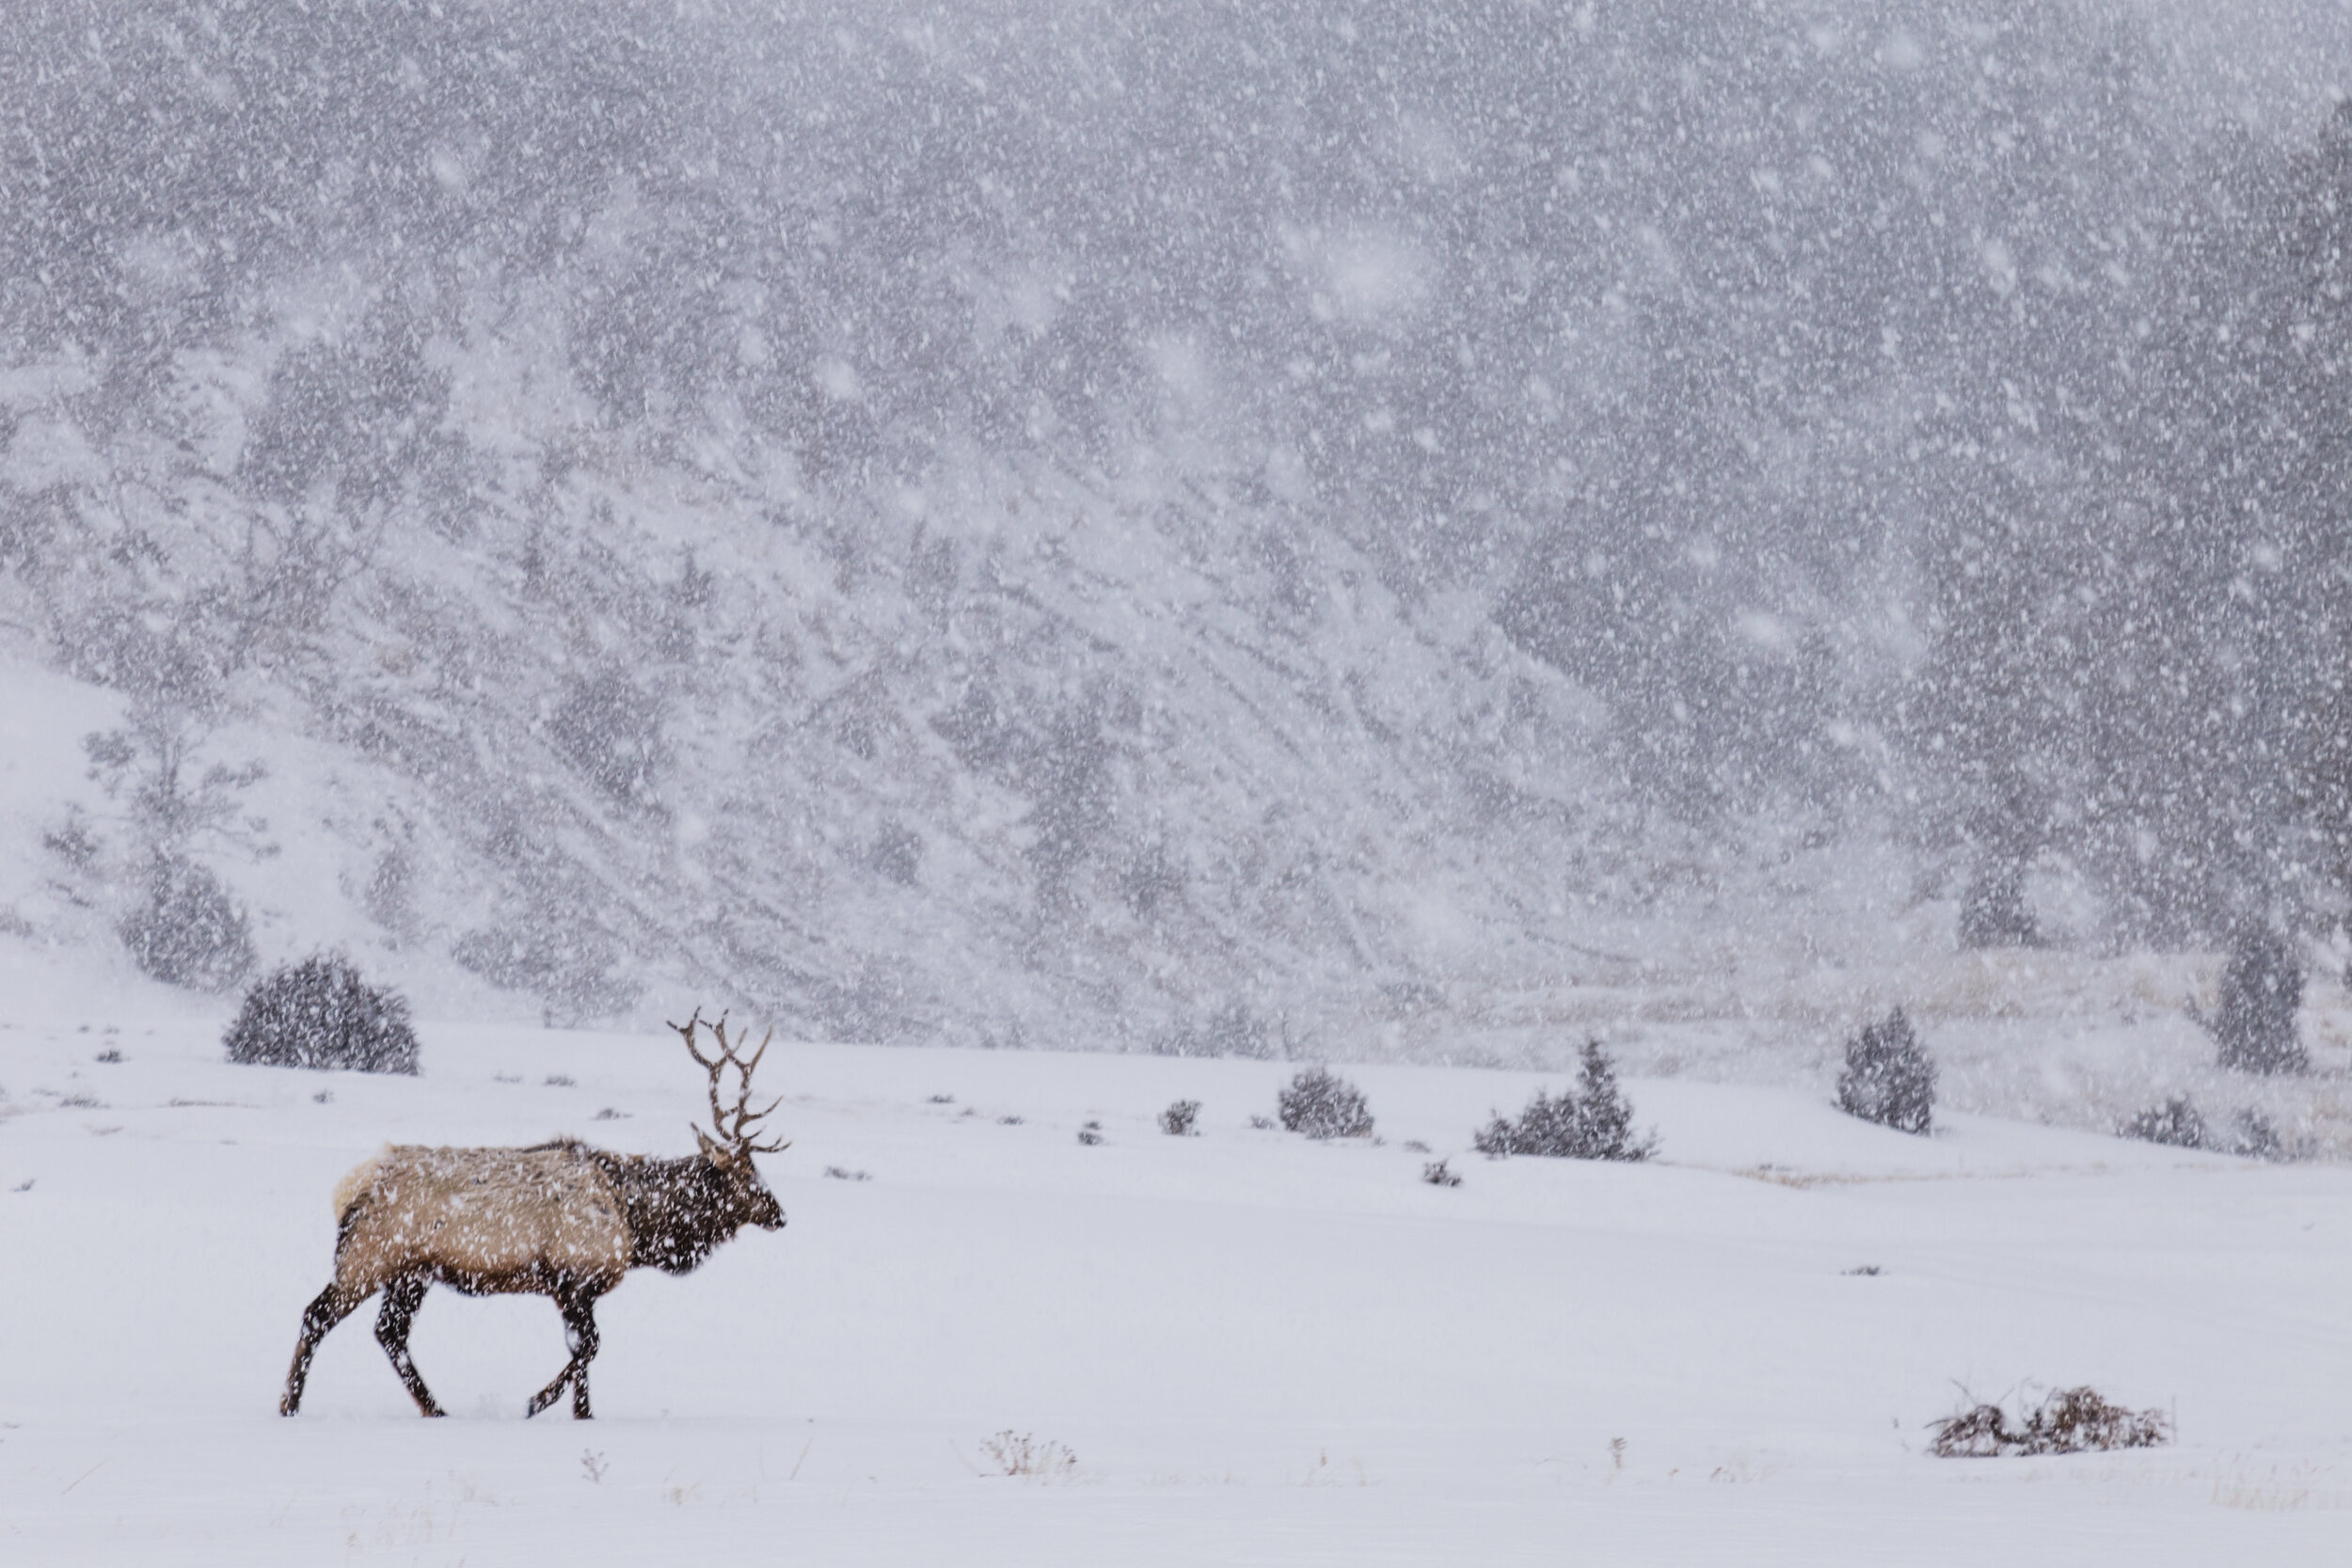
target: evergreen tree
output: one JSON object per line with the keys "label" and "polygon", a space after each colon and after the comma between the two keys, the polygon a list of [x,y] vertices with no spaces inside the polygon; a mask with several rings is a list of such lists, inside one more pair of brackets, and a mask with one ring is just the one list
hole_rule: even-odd
{"label": "evergreen tree", "polygon": [[2209,1027],[2217,1041],[2221,1067],[2268,1074],[2308,1071],[2309,1060],[2299,1036],[2298,1016],[2304,982],[2303,968],[2289,943],[2268,926],[2249,925],[2236,935],[2221,979],[2219,1004]]}
{"label": "evergreen tree", "polygon": [[1931,1129],[1937,1069],[1921,1047],[1902,1009],[1898,1007],[1883,1020],[1867,1025],[1847,1045],[1845,1066],[1838,1081],[1838,1104],[1850,1115],[1903,1132],[1925,1135]]}
{"label": "evergreen tree", "polygon": [[248,921],[210,868],[182,855],[158,852],[150,862],[143,902],[119,927],[119,934],[135,961],[144,972],[169,984],[208,991],[225,991],[251,970],[255,959]]}
{"label": "evergreen tree", "polygon": [[1574,1094],[1565,1090],[1554,1096],[1538,1089],[1517,1122],[1498,1116],[1473,1133],[1473,1147],[1488,1156],[1518,1155],[1632,1162],[1647,1159],[1656,1149],[1656,1137],[1637,1138],[1632,1132],[1632,1109],[1616,1082],[1613,1065],[1597,1039],[1587,1039],[1581,1051],[1579,1087]]}

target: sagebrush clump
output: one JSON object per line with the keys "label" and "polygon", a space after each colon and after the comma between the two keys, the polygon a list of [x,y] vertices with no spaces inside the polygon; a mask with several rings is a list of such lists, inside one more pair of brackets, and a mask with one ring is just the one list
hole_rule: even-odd
{"label": "sagebrush clump", "polygon": [[1940,1457],[2032,1456],[2159,1446],[2170,1438],[2171,1419],[2161,1410],[2132,1411],[2110,1401],[2090,1386],[2082,1386],[2051,1394],[2014,1424],[1999,1403],[1977,1402],[1931,1424],[1931,1451]]}
{"label": "sagebrush clump", "polygon": [[239,1015],[224,1038],[231,1063],[406,1074],[418,1072],[418,1042],[409,1022],[405,1001],[391,990],[369,986],[349,960],[339,955],[317,955],[274,972],[248,990]]}
{"label": "sagebrush clump", "polygon": [[1283,1129],[1318,1139],[1371,1136],[1375,1123],[1364,1096],[1354,1085],[1320,1067],[1299,1072],[1278,1096],[1278,1116]]}
{"label": "sagebrush clump", "polygon": [[1191,1100],[1179,1100],[1172,1102],[1160,1114],[1159,1122],[1162,1132],[1172,1136],[1194,1136],[1196,1121],[1201,1107],[1200,1101]]}
{"label": "sagebrush clump", "polygon": [[2176,1095],[2160,1106],[2143,1111],[2122,1125],[2120,1135],[2163,1145],[2201,1150],[2210,1146],[2210,1132],[2203,1117],[2187,1099]]}
{"label": "sagebrush clump", "polygon": [[2232,1119],[2227,1133],[2207,1120],[2185,1097],[2174,1096],[2160,1105],[2139,1113],[2118,1128],[2121,1135],[2156,1144],[2275,1161],[2295,1158],[2267,1117],[2250,1109],[2239,1110]]}
{"label": "sagebrush clump", "polygon": [[1916,1135],[1931,1132],[1937,1072],[1933,1062],[1927,1056],[1902,1009],[1898,1006],[1883,1020],[1868,1024],[1847,1045],[1844,1069],[1838,1080],[1838,1105],[1843,1111],[1863,1119]]}
{"label": "sagebrush clump", "polygon": [[1491,1157],[1520,1155],[1613,1161],[1642,1161],[1655,1152],[1656,1137],[1635,1138],[1632,1129],[1632,1108],[1616,1083],[1613,1067],[1598,1040],[1589,1040],[1582,1046],[1579,1085],[1575,1093],[1564,1090],[1554,1097],[1539,1089],[1517,1122],[1499,1116],[1472,1135],[1474,1148]]}

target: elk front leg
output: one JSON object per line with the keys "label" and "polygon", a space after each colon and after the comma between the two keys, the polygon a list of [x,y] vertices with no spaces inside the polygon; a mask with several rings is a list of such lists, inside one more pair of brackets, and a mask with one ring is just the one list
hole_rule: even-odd
{"label": "elk front leg", "polygon": [[430,1281],[411,1275],[390,1282],[386,1286],[375,1335],[403,1383],[424,1417],[435,1418],[445,1415],[434,1401],[415,1367],[406,1346],[412,1321],[428,1290]]}
{"label": "elk front leg", "polygon": [[280,1416],[292,1417],[297,1413],[310,1365],[319,1342],[334,1326],[364,1302],[369,1292],[351,1292],[339,1284],[331,1284],[310,1304],[303,1316],[298,1341],[280,1402]]}
{"label": "elk front leg", "polygon": [[557,1292],[554,1298],[564,1322],[567,1346],[573,1354],[564,1368],[549,1385],[533,1397],[527,1407],[527,1418],[535,1416],[553,1403],[568,1382],[573,1391],[572,1408],[575,1418],[592,1418],[587,1370],[600,1342],[593,1313],[595,1294],[582,1291],[565,1291]]}

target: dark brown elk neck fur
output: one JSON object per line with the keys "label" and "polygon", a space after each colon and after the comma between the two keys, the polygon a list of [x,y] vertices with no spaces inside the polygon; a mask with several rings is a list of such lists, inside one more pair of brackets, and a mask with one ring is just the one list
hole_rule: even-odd
{"label": "dark brown elk neck fur", "polygon": [[749,1170],[748,1162],[723,1166],[704,1155],[672,1159],[619,1154],[582,1146],[574,1146],[605,1174],[620,1199],[631,1243],[630,1267],[653,1266],[676,1275],[691,1272],[746,1224],[780,1227],[784,1219],[773,1198]]}

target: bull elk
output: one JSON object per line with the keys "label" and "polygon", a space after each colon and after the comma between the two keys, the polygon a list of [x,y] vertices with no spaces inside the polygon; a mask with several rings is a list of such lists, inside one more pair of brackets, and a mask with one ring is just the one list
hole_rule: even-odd
{"label": "bull elk", "polygon": [[[637,1266],[688,1274],[746,1224],[773,1231],[787,1223],[779,1205],[757,1173],[753,1156],[788,1146],[756,1141],[758,1123],[776,1107],[750,1111],[752,1077],[770,1041],[744,1059],[722,1020],[707,1024],[697,1011],[685,1025],[671,1024],[708,1078],[712,1130],[694,1129],[699,1153],[680,1160],[612,1153],[566,1137],[521,1148],[461,1148],[389,1146],[344,1178],[333,1196],[339,1224],[333,1281],[307,1307],[280,1405],[281,1415],[296,1414],[315,1348],[326,1333],[373,1294],[383,1292],[375,1336],[424,1417],[442,1416],[407,1352],[411,1322],[432,1283],[444,1284],[465,1294],[534,1293],[551,1296],[563,1317],[571,1357],[554,1380],[531,1399],[525,1414],[535,1417],[570,1386],[574,1417],[590,1418],[588,1368],[599,1346],[593,1304]],[[721,1103],[724,1079],[732,1068],[738,1091],[731,1110]],[[708,1029],[716,1054],[698,1050],[698,1032]]]}

